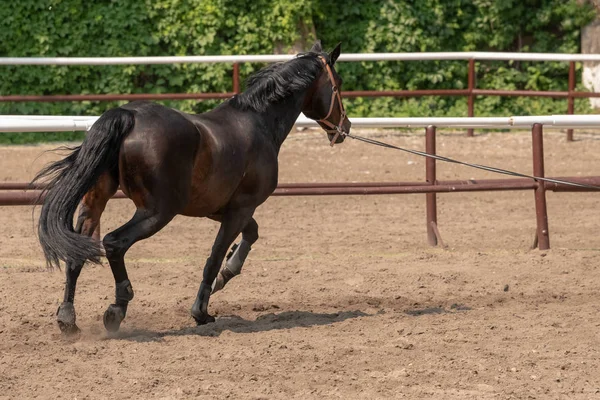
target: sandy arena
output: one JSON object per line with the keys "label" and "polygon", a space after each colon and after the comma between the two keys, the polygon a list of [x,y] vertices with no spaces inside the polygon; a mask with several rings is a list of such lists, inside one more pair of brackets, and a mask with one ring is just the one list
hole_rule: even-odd
{"label": "sandy arena", "polygon": [[[189,312],[201,280],[202,269],[219,226],[210,220],[178,217],[154,237],[136,244],[127,254],[128,270],[136,295],[118,334],[111,336],[105,332],[101,316],[114,297],[114,282],[108,265],[86,267],[81,274],[75,301],[78,323],[83,332],[77,340],[63,340],[55,321],[55,311],[62,300],[64,272],[46,272],[34,231],[31,207],[0,207],[0,399],[46,398],[51,399],[181,399],[186,398],[227,399],[599,399],[600,395],[600,243],[600,193],[548,193],[551,251],[530,250],[536,226],[532,191],[443,194],[438,196],[439,228],[447,249],[429,247],[426,240],[424,195],[305,197],[271,197],[255,214],[261,233],[240,276],[211,298],[210,311],[218,317],[216,323],[196,328]],[[424,180],[424,159],[350,140],[331,149],[321,131],[292,132],[280,155],[280,182],[403,181]],[[529,132],[480,134],[471,140],[458,133],[438,135],[438,153],[463,160],[531,173],[531,136]],[[545,132],[546,176],[600,175],[600,140],[592,134],[576,131],[577,142],[567,144],[564,132]],[[0,147],[0,181],[26,181],[54,155],[40,153],[54,146]],[[127,221],[134,211],[130,200],[113,200],[102,218],[102,230],[105,234]],[[423,150],[423,133],[356,131],[397,145]],[[451,164],[438,163],[438,179],[504,178],[500,176]]]}

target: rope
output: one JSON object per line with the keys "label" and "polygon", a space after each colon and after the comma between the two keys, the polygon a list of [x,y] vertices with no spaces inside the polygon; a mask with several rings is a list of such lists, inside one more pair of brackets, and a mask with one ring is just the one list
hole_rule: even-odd
{"label": "rope", "polygon": [[542,181],[579,187],[596,190],[600,190],[600,186],[591,185],[549,178],[539,177],[534,176],[498,168],[477,164],[459,161],[457,160],[442,156],[430,154],[415,150],[403,148],[379,141],[351,134],[345,134],[345,136],[367,143],[376,145],[387,148],[398,150],[409,153],[442,161],[463,165],[474,168],[497,173],[513,176],[533,179],[537,181]]}

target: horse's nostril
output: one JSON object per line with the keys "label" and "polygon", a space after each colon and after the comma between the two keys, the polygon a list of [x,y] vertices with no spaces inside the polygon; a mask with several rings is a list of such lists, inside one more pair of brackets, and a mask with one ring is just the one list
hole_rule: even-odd
{"label": "horse's nostril", "polygon": [[342,128],[345,133],[349,133],[351,128],[352,124],[349,119],[345,119],[344,123]]}

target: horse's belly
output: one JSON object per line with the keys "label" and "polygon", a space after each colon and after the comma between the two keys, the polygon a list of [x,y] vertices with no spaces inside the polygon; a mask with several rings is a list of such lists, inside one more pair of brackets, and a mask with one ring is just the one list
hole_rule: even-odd
{"label": "horse's belly", "polygon": [[203,181],[193,180],[190,190],[187,203],[180,214],[187,215],[185,216],[203,217],[215,214],[229,203],[237,187],[236,180],[231,177],[228,179],[213,176]]}

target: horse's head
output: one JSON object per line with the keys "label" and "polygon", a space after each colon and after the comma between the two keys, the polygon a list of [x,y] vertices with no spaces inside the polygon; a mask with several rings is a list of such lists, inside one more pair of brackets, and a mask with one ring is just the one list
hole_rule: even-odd
{"label": "horse's head", "polygon": [[316,120],[319,124],[327,133],[332,146],[335,143],[340,143],[344,141],[345,137],[344,133],[350,133],[351,123],[347,117],[342,102],[341,92],[342,80],[337,73],[334,67],[336,61],[340,54],[340,50],[341,44],[338,44],[332,52],[328,54],[322,51],[321,43],[317,41],[310,50],[311,53],[316,53],[323,64],[323,69],[308,92],[302,111],[309,118]]}

